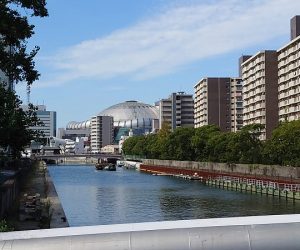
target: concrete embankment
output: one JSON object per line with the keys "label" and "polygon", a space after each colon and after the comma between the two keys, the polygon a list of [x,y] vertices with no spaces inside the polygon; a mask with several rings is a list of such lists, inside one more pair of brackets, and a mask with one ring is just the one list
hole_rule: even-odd
{"label": "concrete embankment", "polygon": [[146,170],[152,168],[155,172],[155,170],[165,172],[173,172],[179,174],[184,173],[182,174],[192,175],[197,172],[203,174],[201,175],[210,176],[224,175],[241,176],[250,177],[289,183],[300,183],[300,168],[287,166],[272,165],[250,164],[237,164],[202,162],[183,161],[163,160],[149,159],[145,159],[141,166],[141,170]]}
{"label": "concrete embankment", "polygon": [[47,170],[46,177],[48,187],[48,191],[47,198],[49,200],[50,204],[50,211],[51,215],[50,228],[59,228],[68,227],[69,225],[67,219],[60,201],[54,185],[51,176],[50,176],[48,171]]}
{"label": "concrete embankment", "polygon": [[35,163],[35,167],[32,169],[32,173],[26,177],[26,181],[25,185],[22,189],[20,196],[19,203],[20,204],[19,208],[16,212],[16,215],[13,223],[15,230],[32,230],[44,228],[60,228],[69,226],[63,209],[51,178],[48,171],[47,166],[41,161]]}
{"label": "concrete embankment", "polygon": [[291,167],[242,164],[209,163],[198,162],[159,160],[152,160],[144,160],[140,167],[141,171],[149,172],[156,175],[168,175],[193,180],[197,180],[207,185],[214,186],[219,188],[228,189],[245,192],[256,193],[281,197],[300,200],[300,187],[299,168]]}

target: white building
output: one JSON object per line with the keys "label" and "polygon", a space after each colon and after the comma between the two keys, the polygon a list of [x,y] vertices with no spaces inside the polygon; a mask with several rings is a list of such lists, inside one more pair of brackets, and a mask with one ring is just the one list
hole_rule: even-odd
{"label": "white building", "polygon": [[100,152],[101,148],[107,145],[111,145],[113,143],[114,131],[114,124],[113,117],[109,116],[93,116],[91,120],[91,151],[97,153],[95,152]]}
{"label": "white building", "polygon": [[300,31],[300,16],[296,16],[291,19],[291,41],[277,51],[278,55],[278,84],[279,114],[279,121],[291,121],[300,119]]}
{"label": "white building", "polygon": [[103,147],[102,147],[100,151],[101,153],[105,153],[118,154],[119,152],[119,145],[107,145]]}

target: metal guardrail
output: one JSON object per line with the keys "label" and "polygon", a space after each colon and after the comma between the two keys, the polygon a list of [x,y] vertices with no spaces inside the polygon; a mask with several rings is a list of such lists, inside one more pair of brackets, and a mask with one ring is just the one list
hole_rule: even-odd
{"label": "metal guardrail", "polygon": [[271,181],[265,181],[257,179],[241,178],[229,176],[217,176],[216,179],[219,180],[228,182],[241,183],[245,183],[248,185],[254,185],[260,187],[267,188],[280,189],[285,191],[300,192],[300,184],[295,184],[283,183]]}
{"label": "metal guardrail", "polygon": [[84,227],[13,232],[0,234],[0,249],[5,250],[59,250],[63,249],[74,250],[94,250],[96,249],[107,250],[185,250],[189,249],[216,250],[281,250],[285,249],[292,250],[300,250],[300,214],[294,215],[280,215],[226,218],[195,220],[157,222]]}

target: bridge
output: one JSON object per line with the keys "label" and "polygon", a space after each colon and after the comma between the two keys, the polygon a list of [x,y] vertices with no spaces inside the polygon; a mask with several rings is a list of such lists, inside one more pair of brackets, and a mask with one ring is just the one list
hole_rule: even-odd
{"label": "bridge", "polygon": [[95,161],[96,161],[100,158],[115,158],[120,159],[123,157],[119,154],[114,154],[102,153],[99,153],[95,154],[39,154],[35,155],[35,158],[39,160],[42,160],[48,163],[56,163],[65,162],[69,160],[76,159],[80,159],[81,157],[85,161],[92,159]]}
{"label": "bridge", "polygon": [[284,249],[293,250],[300,250],[300,214],[293,215],[280,215],[226,218],[174,221],[169,221],[127,224],[109,225],[65,228],[42,230],[9,232],[0,234],[0,249],[5,250],[58,250],[62,249],[77,250],[94,250],[98,249],[105,250],[198,250],[232,250],[236,249],[241,250],[280,250]]}

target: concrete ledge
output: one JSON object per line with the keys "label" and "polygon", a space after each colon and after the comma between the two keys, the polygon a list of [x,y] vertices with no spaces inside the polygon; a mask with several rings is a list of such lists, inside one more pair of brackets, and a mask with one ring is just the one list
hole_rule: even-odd
{"label": "concrete ledge", "polygon": [[0,234],[0,245],[1,249],[19,250],[45,250],[68,249],[75,250],[83,249],[87,250],[92,249],[126,249],[130,250],[155,249],[176,249],[180,250],[191,249],[213,249],[217,250],[247,249],[253,250],[260,249],[268,250],[281,249],[299,249],[300,243],[300,214],[293,215],[284,215],[262,216],[243,217],[174,221],[152,222],[146,223],[124,224],[81,227],[67,228],[12,232]]}

